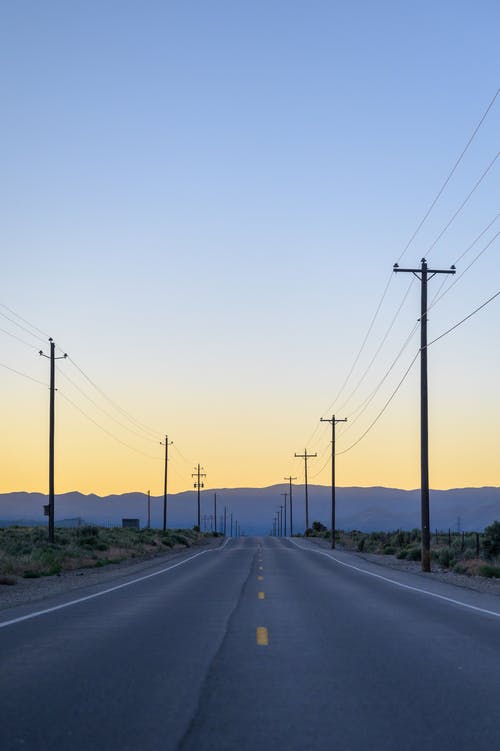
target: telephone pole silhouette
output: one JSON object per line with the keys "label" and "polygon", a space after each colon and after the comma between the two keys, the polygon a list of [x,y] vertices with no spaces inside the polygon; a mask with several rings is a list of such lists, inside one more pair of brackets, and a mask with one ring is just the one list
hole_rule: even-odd
{"label": "telephone pole silhouette", "polygon": [[214,493],[214,531],[217,532],[217,495],[218,494]]}
{"label": "telephone pole silhouette", "polygon": [[336,513],[335,502],[335,427],[337,422],[347,422],[347,418],[341,419],[336,419],[334,414],[331,418],[320,418],[320,422],[327,422],[332,424],[332,437],[331,444],[332,448],[331,457],[331,468],[332,472],[331,489],[331,536],[332,534],[331,549],[335,548]]}
{"label": "telephone pole silhouette", "polygon": [[284,496],[284,507],[283,505],[284,511],[284,536],[287,536],[287,500],[288,494],[289,493],[285,492],[280,494],[280,495]]}
{"label": "telephone pole silhouette", "polygon": [[312,454],[308,454],[306,448],[303,455],[295,453],[295,458],[304,458],[305,470],[305,504],[306,526],[306,530],[309,529],[309,520],[308,497],[308,487],[307,466],[307,462],[309,458],[313,458],[317,457],[317,453]]}
{"label": "telephone pole silhouette", "polygon": [[201,472],[202,467],[198,463],[196,470],[196,472],[192,474],[192,477],[196,477],[198,479],[194,484],[194,488],[197,488],[197,525],[200,530],[201,528],[201,518],[200,511],[201,513],[200,492],[201,488],[204,488],[204,484],[201,480],[201,478],[205,478],[206,474]]}
{"label": "telephone pole silhouette", "polygon": [[165,437],[165,442],[160,442],[160,445],[165,445],[165,456],[164,479],[164,492],[163,515],[163,531],[166,531],[167,527],[167,493],[168,471],[168,447],[174,443],[168,440],[168,434]]}
{"label": "telephone pole silhouette", "polygon": [[427,290],[428,281],[437,274],[455,274],[457,269],[453,266],[446,270],[428,269],[426,258],[421,258],[421,269],[403,269],[395,262],[393,269],[395,273],[412,273],[421,283],[421,311],[420,322],[421,326],[420,367],[421,384],[420,391],[421,441],[421,517],[422,539],[422,571],[431,572],[430,537],[429,481],[428,423],[428,384],[427,361],[427,317],[428,313]]}
{"label": "telephone pole silhouette", "polygon": [[297,479],[298,478],[294,477],[288,476],[290,477],[285,477],[284,479],[289,481],[289,492],[290,514],[290,536],[293,536],[293,517],[292,494],[292,481]]}
{"label": "telephone pole silhouette", "polygon": [[150,502],[151,498],[150,497],[150,490],[148,490],[147,493],[147,528],[150,529],[150,525],[151,517],[150,513],[151,509]]}
{"label": "telephone pole silhouette", "polygon": [[54,543],[55,511],[54,471],[55,455],[55,390],[55,360],[68,358],[66,353],[60,357],[55,357],[55,344],[52,338],[49,338],[50,346],[50,355],[46,355],[41,349],[38,354],[50,360],[50,392],[49,415],[49,490],[48,519],[48,538],[50,543]]}

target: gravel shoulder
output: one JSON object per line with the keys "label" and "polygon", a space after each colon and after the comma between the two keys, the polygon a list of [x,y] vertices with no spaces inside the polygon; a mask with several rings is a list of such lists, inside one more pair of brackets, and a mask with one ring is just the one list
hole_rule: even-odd
{"label": "gravel shoulder", "polygon": [[97,568],[85,568],[62,572],[57,575],[32,579],[16,577],[16,585],[0,585],[0,611],[17,606],[33,602],[38,602],[52,596],[94,585],[104,584],[153,569],[164,562],[168,563],[201,549],[214,548],[221,546],[224,542],[224,538],[220,537],[205,540],[194,544],[189,548],[183,545],[177,545],[172,549],[153,556],[130,558],[119,563]]}
{"label": "gravel shoulder", "polygon": [[[358,558],[385,568],[411,573],[423,579],[439,581],[468,590],[500,596],[500,580],[477,576],[458,574],[442,568],[433,562],[433,569],[431,573],[422,573],[419,562],[413,562],[398,558],[394,555],[385,555],[353,551],[339,546],[338,549],[349,553]],[[329,541],[316,538],[306,538],[311,542],[323,548],[331,550]]]}

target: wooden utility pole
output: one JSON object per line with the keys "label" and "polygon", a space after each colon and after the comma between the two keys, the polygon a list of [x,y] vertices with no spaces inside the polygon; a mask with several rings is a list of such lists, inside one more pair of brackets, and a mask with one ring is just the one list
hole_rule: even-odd
{"label": "wooden utility pole", "polygon": [[427,291],[428,281],[437,274],[455,274],[456,270],[454,266],[446,270],[429,269],[425,258],[421,258],[421,269],[403,269],[396,263],[392,269],[397,273],[413,273],[421,283],[421,314],[420,318],[421,330],[420,362],[421,366],[420,406],[421,426],[421,512],[422,546],[421,566],[423,572],[431,572],[430,535],[429,479],[428,430],[428,382],[427,359],[427,316],[428,312]]}
{"label": "wooden utility pole", "polygon": [[151,519],[150,512],[150,490],[148,490],[147,493],[147,528],[150,529],[150,523]]}
{"label": "wooden utility pole", "polygon": [[289,493],[285,492],[280,494],[285,497],[284,498],[284,507],[283,505],[284,511],[284,536],[287,536],[287,500],[288,494]]}
{"label": "wooden utility pole", "polygon": [[228,507],[224,506],[223,529],[224,535],[225,536],[226,536],[227,528],[227,508]]}
{"label": "wooden utility pole", "polygon": [[309,458],[313,458],[318,457],[316,453],[312,454],[308,454],[306,448],[303,455],[295,453],[295,458],[304,458],[305,468],[305,526],[306,530],[309,529],[309,520],[308,497],[308,489],[307,466],[307,462]]}
{"label": "wooden utility pole", "polygon": [[168,447],[174,443],[168,440],[168,435],[165,435],[165,442],[160,444],[165,446],[165,456],[164,479],[164,492],[163,515],[163,531],[166,531],[167,527],[167,494],[168,472]]}
{"label": "wooden utility pole", "polygon": [[49,338],[50,346],[50,355],[45,355],[41,349],[38,354],[50,360],[50,388],[49,415],[49,490],[48,519],[48,539],[50,543],[54,543],[55,539],[55,483],[54,476],[55,454],[55,360],[68,358],[66,353],[60,357],[55,357],[55,344],[52,338]]}
{"label": "wooden utility pole", "polygon": [[298,478],[294,477],[288,476],[290,477],[285,477],[284,479],[289,481],[289,491],[290,513],[290,536],[293,536],[293,516],[292,493],[292,481],[297,479]]}
{"label": "wooden utility pole", "polygon": [[218,494],[214,493],[214,531],[217,532],[217,495]]}
{"label": "wooden utility pole", "polygon": [[331,486],[331,549],[335,548],[336,517],[335,498],[335,490],[336,486],[335,477],[335,427],[337,422],[346,422],[348,418],[340,419],[335,418],[335,414],[330,418],[320,418],[320,422],[329,422],[332,426],[332,437],[331,444],[332,448],[331,455],[331,469],[332,473]]}
{"label": "wooden utility pole", "polygon": [[202,467],[198,463],[196,470],[196,472],[192,474],[192,477],[196,477],[197,481],[194,483],[194,487],[197,488],[197,524],[199,529],[201,529],[201,507],[200,492],[203,487],[204,489],[204,484],[201,480],[201,478],[205,478],[206,474],[201,472]]}

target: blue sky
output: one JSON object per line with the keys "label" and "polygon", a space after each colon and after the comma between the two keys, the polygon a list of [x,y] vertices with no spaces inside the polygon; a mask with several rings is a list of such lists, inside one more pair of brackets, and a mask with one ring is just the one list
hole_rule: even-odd
{"label": "blue sky", "polygon": [[[290,454],[302,448],[323,409],[332,402],[354,359],[391,269],[498,88],[497,3],[303,2],[5,2],[0,10],[1,44],[0,89],[5,107],[0,129],[2,148],[1,229],[4,252],[2,301],[55,338],[105,390],[141,420],[173,435],[190,461],[206,461],[217,484],[265,484],[287,472]],[[496,302],[440,345],[432,361],[440,485],[454,485],[453,455],[466,456],[466,445],[448,449],[458,399],[467,390],[470,416],[482,409],[483,458],[469,477],[498,484],[497,462],[488,458],[494,435],[485,425],[496,408],[498,306]],[[498,151],[500,108],[497,100],[449,185],[403,260],[417,263]],[[408,437],[402,475],[375,471],[372,458],[386,429],[400,445],[400,432],[414,436],[416,382],[412,375],[389,412],[349,467],[348,484],[354,484],[359,463],[373,468],[359,474],[359,483],[414,484],[415,440]],[[449,266],[498,212],[498,168],[496,164],[432,252],[432,263]],[[498,290],[497,246],[493,246],[443,300],[430,322],[431,333],[440,333]],[[4,393],[21,430],[9,447],[15,467],[22,465],[22,434],[36,425],[33,454],[43,453],[46,412],[40,393],[11,374],[2,374]],[[68,489],[140,489],[157,467],[134,464],[129,478],[106,480],[104,469],[91,478],[64,443],[61,476]],[[418,289],[414,287],[377,361],[357,395],[363,399],[387,369],[418,316]],[[370,360],[410,280],[393,278],[384,306],[359,365]],[[96,450],[93,426],[62,410],[61,427],[88,459],[108,450],[106,442]],[[46,364],[5,336],[3,362],[40,378]],[[34,463],[32,489],[44,489],[44,458]],[[110,449],[109,467],[129,461],[125,449]],[[387,383],[387,395],[409,363],[402,360]],[[368,425],[384,401],[384,389],[365,417]],[[96,420],[92,405],[73,396]],[[179,490],[188,468],[179,465]]]}

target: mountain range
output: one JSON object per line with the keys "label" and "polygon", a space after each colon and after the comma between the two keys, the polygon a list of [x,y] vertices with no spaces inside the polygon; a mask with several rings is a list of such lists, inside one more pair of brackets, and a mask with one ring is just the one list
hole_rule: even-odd
{"label": "mountain range", "polygon": [[[355,529],[366,531],[408,529],[420,526],[420,490],[405,490],[381,487],[339,487],[336,491],[337,528],[346,530]],[[284,501],[283,494],[289,491],[288,483],[262,488],[238,488],[205,490],[201,494],[202,527],[211,528],[211,521],[202,519],[214,513],[214,493],[217,497],[218,530],[225,505],[227,509],[227,524],[229,529],[231,512],[245,534],[268,534],[271,530],[274,513]],[[495,520],[500,520],[500,487],[480,487],[431,491],[431,530],[481,530]],[[139,518],[141,527],[147,524],[147,497],[144,493],[134,492],[103,497],[93,494],[86,495],[79,492],[70,492],[55,496],[55,524],[77,519],[82,523],[94,523],[102,525],[120,525],[122,518]],[[0,526],[17,522],[44,523],[43,505],[47,503],[47,496],[41,493],[13,492],[0,495]],[[192,527],[197,521],[197,498],[195,490],[168,495],[168,527]],[[331,490],[328,486],[309,485],[309,523],[318,520],[329,526]],[[303,532],[305,524],[305,494],[303,485],[293,485],[293,516],[294,532]],[[151,526],[161,527],[163,515],[163,496],[151,496]],[[287,515],[289,524],[289,498],[287,498]]]}

